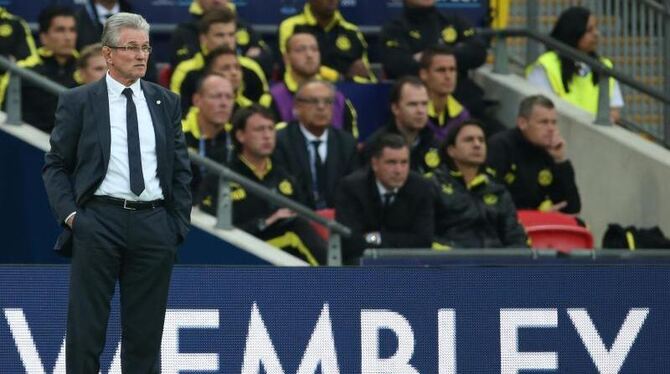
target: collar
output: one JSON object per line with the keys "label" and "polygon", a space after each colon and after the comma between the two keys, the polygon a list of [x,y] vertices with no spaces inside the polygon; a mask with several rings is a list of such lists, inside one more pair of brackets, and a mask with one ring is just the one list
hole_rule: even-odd
{"label": "collar", "polygon": [[391,192],[389,193],[397,194],[399,190],[399,188],[393,189],[390,190],[383,186],[383,185],[375,176],[375,181],[380,197],[383,197],[385,194]]}
{"label": "collar", "polygon": [[[201,138],[201,131],[199,125],[198,119],[199,111],[199,107],[191,106],[186,116],[182,121],[182,129],[184,133],[190,133],[194,138],[199,139]],[[229,122],[224,125],[224,132],[229,133],[232,129],[232,124]],[[216,137],[220,135],[222,131],[220,131],[214,136]]]}
{"label": "collar", "polygon": [[247,159],[241,154],[239,156],[240,161],[250,169],[259,180],[263,180],[266,175],[272,170],[272,162],[270,157],[267,157],[265,170],[259,170]]}
{"label": "collar", "polygon": [[[289,72],[291,66],[287,66],[286,70],[284,74],[284,82],[287,88],[291,93],[295,93],[298,90],[299,86],[297,82]],[[323,74],[324,69],[331,70],[323,66],[319,70],[321,71],[315,75],[312,79],[319,80],[324,80]],[[325,80],[331,82],[337,80],[337,73],[332,79],[326,78]]]}
{"label": "collar", "polygon": [[[470,182],[466,187],[469,191],[479,186],[488,184],[489,180],[488,176],[480,171],[478,175],[470,181]],[[449,167],[449,175],[456,179],[458,179],[465,184],[465,180],[463,178],[463,173],[458,170],[454,170]]]}
{"label": "collar", "polygon": [[[201,6],[197,0],[193,0],[189,8],[189,13],[196,16],[201,16],[205,13]],[[235,12],[236,10],[235,4],[231,3],[230,1],[227,5],[229,8]]]}
{"label": "collar", "polygon": [[[54,57],[54,56],[53,52],[45,47],[39,47],[37,50],[38,56],[41,58],[50,58]],[[73,48],[71,55],[72,59],[77,59],[79,58],[79,54],[77,50]]]}
{"label": "collar", "polygon": [[[122,96],[122,91],[127,87],[122,84],[116,80],[107,72],[106,77],[105,77],[108,90],[109,94],[113,97],[118,97]],[[142,92],[142,88],[140,83],[140,79],[139,79],[129,86],[133,92],[133,97],[138,97]]]}
{"label": "collar", "polygon": [[98,3],[95,3],[95,9],[98,16],[99,17],[103,17],[108,14],[112,14],[112,15],[117,13],[120,12],[120,5],[118,2],[111,8],[113,9],[108,9]]}
{"label": "collar", "polygon": [[[318,25],[316,18],[311,10],[310,4],[305,4],[304,9],[304,15],[307,22],[310,26]],[[344,19],[339,10],[336,10],[331,21],[325,28],[326,31],[330,31],[333,27],[344,20]]]}
{"label": "collar", "polygon": [[428,105],[428,116],[432,118],[438,118],[438,125],[443,125],[447,119],[456,117],[461,114],[464,108],[452,95],[447,95],[446,110],[443,110],[442,113],[438,114],[436,109],[432,100],[429,100]]}
{"label": "collar", "polygon": [[327,144],[328,138],[328,133],[329,133],[328,129],[319,137],[317,137],[313,134],[308,131],[301,123],[299,126],[299,128],[308,143],[310,143],[313,141],[317,140],[322,141],[322,144]]}

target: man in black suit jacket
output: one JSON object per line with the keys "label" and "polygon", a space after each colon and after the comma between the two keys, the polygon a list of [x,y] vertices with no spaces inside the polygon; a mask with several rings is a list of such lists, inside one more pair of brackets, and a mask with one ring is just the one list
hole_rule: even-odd
{"label": "man in black suit jacket", "polygon": [[391,133],[382,135],[374,145],[370,168],[353,173],[341,182],[336,199],[336,220],[351,228],[353,234],[343,242],[343,258],[346,263],[354,263],[366,248],[430,248],[434,229],[433,196],[430,187],[424,178],[409,169],[409,148],[401,135]]}
{"label": "man in black suit jacket", "polygon": [[191,172],[180,121],[181,115],[178,97],[157,85],[143,81],[151,48],[149,44],[149,25],[140,15],[119,13],[107,19],[102,39],[103,53],[109,70],[103,80],[70,90],[61,95],[56,113],[56,124],[50,139],[51,149],[46,155],[43,176],[52,211],[65,229],[56,244],[56,249],[65,251],[71,248],[72,257],[66,350],[67,373],[98,373],[99,356],[103,349],[111,299],[118,278],[121,294],[122,345],[121,361],[123,373],[158,373],[160,346],[171,270],[177,247],[188,231],[191,205],[190,183]]}
{"label": "man in black suit jacket", "polygon": [[328,82],[313,80],[305,83],[297,90],[294,110],[297,120],[278,126],[281,130],[277,136],[277,150],[275,154],[278,163],[299,181],[302,194],[308,197],[309,206],[314,209],[333,208],[335,201],[335,190],[340,180],[354,170],[357,164],[356,142],[352,135],[332,126],[333,108],[336,89]]}

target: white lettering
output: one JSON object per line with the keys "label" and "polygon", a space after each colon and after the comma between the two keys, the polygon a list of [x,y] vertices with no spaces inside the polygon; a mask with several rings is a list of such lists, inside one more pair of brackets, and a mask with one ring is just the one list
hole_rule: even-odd
{"label": "white lettering", "polygon": [[619,372],[642,327],[649,312],[649,308],[633,308],[628,313],[612,345],[610,351],[606,348],[588,313],[585,309],[568,309],[567,312],[570,318],[599,372],[603,374],[614,374]]}
{"label": "white lettering", "polygon": [[296,374],[312,374],[316,372],[319,364],[321,365],[321,374],[339,374],[339,370],[336,351],[329,310],[329,306],[326,302],[323,307],[316,325],[311,336]]}
{"label": "white lettering", "polygon": [[243,359],[242,374],[256,374],[260,372],[261,364],[267,373],[280,374],[285,374],[273,345],[256,303],[254,302],[252,308],[245,348]]}
{"label": "white lettering", "polygon": [[[402,374],[420,374],[413,366],[409,364],[413,354],[415,341],[413,331],[408,321],[399,313],[387,310],[361,310],[361,372],[364,374],[381,374],[385,373]],[[379,330],[386,329],[393,331],[398,339],[398,349],[391,357],[385,358],[379,358]]]}
{"label": "white lettering", "polygon": [[558,324],[558,314],[556,309],[500,309],[500,338],[501,360],[501,374],[515,374],[522,370],[554,370],[558,369],[558,361],[556,352],[518,352],[518,332],[519,328],[539,327],[548,328],[550,327],[555,328]]}
{"label": "white lettering", "polygon": [[215,353],[179,353],[179,330],[191,328],[216,329],[219,327],[219,311],[216,309],[168,309],[166,313],[162,340],[161,345],[161,372],[165,374],[178,374],[182,371],[219,371],[219,356]]}
{"label": "white lettering", "polygon": [[452,309],[439,309],[438,314],[438,374],[457,374],[456,366],[456,327],[455,322],[456,312]]}

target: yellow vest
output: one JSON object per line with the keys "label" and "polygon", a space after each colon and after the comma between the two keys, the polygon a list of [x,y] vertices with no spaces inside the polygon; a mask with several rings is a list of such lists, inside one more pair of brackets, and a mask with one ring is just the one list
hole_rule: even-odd
{"label": "yellow vest", "polygon": [[[561,77],[561,65],[558,54],[552,51],[550,51],[541,55],[535,63],[529,67],[526,73],[527,76],[535,66],[541,66],[545,71],[554,92],[562,98],[583,109],[596,115],[598,104],[599,86],[593,84],[592,71],[584,76],[574,75],[570,81],[569,86],[570,93],[565,91]],[[600,62],[610,68],[614,67],[612,63],[608,58],[600,57]],[[609,79],[610,88],[609,86],[610,99],[613,94],[615,80],[612,78]]]}

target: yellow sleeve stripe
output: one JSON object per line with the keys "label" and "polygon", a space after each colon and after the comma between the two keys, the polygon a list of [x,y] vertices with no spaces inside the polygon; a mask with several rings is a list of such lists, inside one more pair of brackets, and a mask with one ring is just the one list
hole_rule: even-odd
{"label": "yellow sleeve stripe", "polygon": [[204,59],[201,53],[198,53],[192,58],[184,61],[177,65],[173,73],[170,84],[170,90],[177,94],[180,94],[181,86],[184,80],[188,73],[194,70],[202,69],[204,66]]}
{"label": "yellow sleeve stripe", "polygon": [[238,56],[238,60],[241,66],[250,70],[261,80],[263,86],[263,90],[268,93],[269,87],[267,80],[263,71],[259,64],[254,60],[248,57],[244,56]]}
{"label": "yellow sleeve stripe", "polygon": [[286,233],[281,236],[268,240],[267,239],[267,243],[276,247],[281,248],[290,247],[295,248],[306,258],[308,263],[313,266],[319,266],[318,262],[309,249],[304,244],[297,234],[288,230]]}

